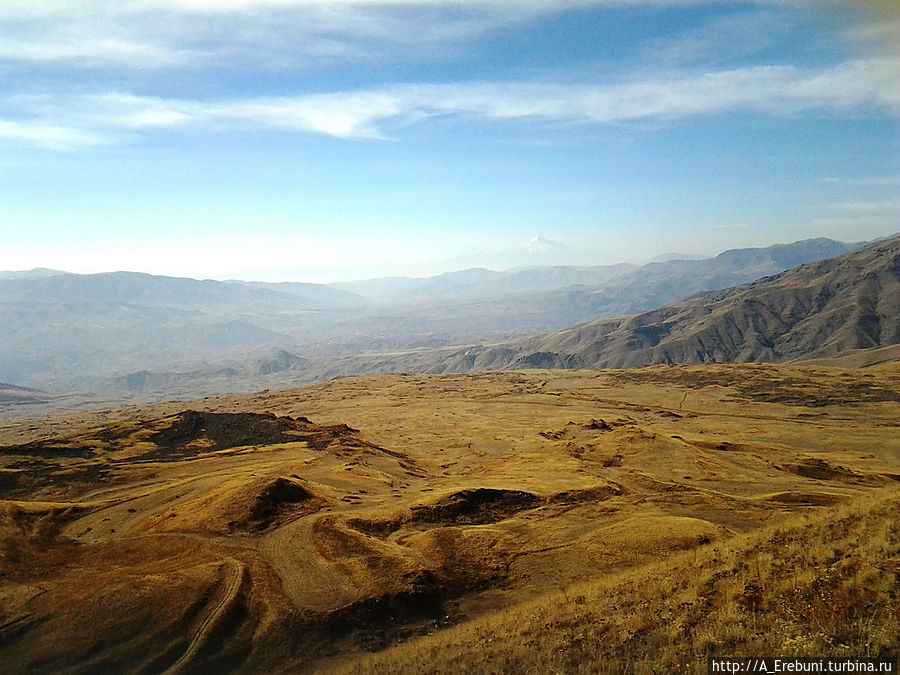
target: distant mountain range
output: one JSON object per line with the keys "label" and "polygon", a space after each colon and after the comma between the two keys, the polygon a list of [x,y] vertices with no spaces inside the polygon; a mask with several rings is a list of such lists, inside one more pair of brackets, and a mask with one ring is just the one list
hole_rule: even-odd
{"label": "distant mountain range", "polygon": [[[364,320],[348,326],[346,337],[359,327],[364,332],[349,351],[404,349],[415,347],[441,346],[434,337],[444,337],[443,345],[508,340],[608,317],[627,315],[660,307],[698,292],[731,287],[802,264],[827,258],[861,247],[863,243],[848,244],[825,239],[816,239],[759,249],[734,250],[704,260],[674,260],[631,268],[538,268],[497,273],[485,270],[461,272],[422,280],[378,280],[378,284],[416,282],[415,288],[390,295],[369,311]],[[361,295],[371,293],[364,285],[352,289]],[[600,275],[606,276],[592,279],[577,276]],[[429,292],[430,300],[422,299]]]}
{"label": "distant mountain range", "polygon": [[636,269],[635,265],[623,263],[609,266],[581,267],[551,266],[522,268],[500,272],[482,268],[476,268],[424,278],[393,277],[332,284],[335,288],[341,289],[383,304],[419,304],[437,302],[463,302],[471,300],[533,292],[545,292],[573,286],[596,286]]}
{"label": "distant mountain range", "polygon": [[[759,337],[761,348],[744,352],[745,334],[710,349],[676,341],[701,311],[675,302],[695,294],[736,286],[803,264],[829,258],[862,247],[821,238],[765,248],[732,250],[700,261],[680,259],[640,266],[538,267],[504,271],[474,269],[422,279],[391,278],[328,286],[314,284],[204,281],[124,272],[83,276],[50,270],[0,274],[0,380],[55,393],[82,391],[196,396],[304,383],[341,375],[382,370],[437,371],[516,367],[624,365],[671,360],[751,358],[770,359],[791,358],[772,337]],[[871,337],[872,345],[889,341],[890,330]],[[664,307],[658,321],[646,313]],[[710,345],[712,337],[703,333],[697,340]],[[879,326],[890,326],[891,316],[884,315]],[[606,320],[636,314],[644,318]],[[829,352],[802,348],[824,356]],[[640,348],[653,356],[639,356]]]}
{"label": "distant mountain range", "polygon": [[[900,343],[900,238],[894,238],[842,256],[806,265],[730,289],[704,293],[661,308],[626,317],[603,320],[520,341],[493,346],[471,347],[444,355],[429,369],[432,373],[488,369],[555,368],[624,368],[673,363],[784,362],[835,357],[861,349],[881,348]],[[725,258],[746,257],[747,253],[731,252]],[[751,256],[769,264],[770,256]]]}
{"label": "distant mountain range", "polygon": [[0,297],[4,303],[125,303],[147,307],[162,307],[191,310],[227,309],[231,310],[267,308],[273,310],[288,308],[317,309],[364,305],[363,299],[345,291],[323,285],[298,283],[270,284],[259,282],[226,282],[177,278],[130,272],[118,272],[82,275],[48,270],[32,270],[24,273],[0,273]]}
{"label": "distant mountain range", "polygon": [[527,294],[552,293],[547,298],[529,297],[526,302],[558,304],[561,291],[585,295],[578,304],[595,306],[590,311],[608,311],[603,307],[608,301],[601,297],[588,297],[591,292],[601,290],[616,296],[626,312],[633,311],[632,304],[658,306],[660,298],[665,298],[663,304],[697,291],[728,287],[809,262],[836,256],[863,246],[866,242],[848,243],[821,238],[763,248],[733,249],[708,259],[673,254],[662,261],[639,266],[624,264],[588,267],[546,266],[514,269],[502,272],[477,268],[425,278],[396,277],[331,284],[336,288],[385,304],[412,305],[426,303],[465,303],[486,298]]}
{"label": "distant mountain range", "polygon": [[45,268],[33,268],[35,269],[20,271],[0,271],[0,280],[11,279],[37,279],[64,274],[68,274],[62,271]]}

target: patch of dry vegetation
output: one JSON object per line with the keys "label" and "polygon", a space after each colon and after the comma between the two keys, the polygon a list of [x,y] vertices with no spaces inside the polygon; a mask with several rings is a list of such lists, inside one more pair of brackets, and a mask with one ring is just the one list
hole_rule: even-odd
{"label": "patch of dry vegetation", "polygon": [[303,389],[195,402],[187,412],[178,404],[0,426],[0,659],[6,671],[160,671],[173,667],[196,671],[291,672],[335,667],[407,671],[668,672],[698,667],[711,652],[876,654],[897,644],[897,529],[889,514],[897,511],[900,482],[900,407],[890,396],[863,397],[858,393],[896,390],[896,367],[859,371],[761,366],[699,366],[620,371],[544,371],[445,376],[386,375],[338,380]]}
{"label": "patch of dry vegetation", "polygon": [[707,657],[742,655],[826,656],[892,656],[900,646],[900,595],[898,579],[900,572],[900,493],[895,489],[861,497],[832,511],[804,513],[754,533],[720,541],[638,569],[562,589],[498,613],[335,668],[334,672],[375,673],[451,672],[566,673],[706,673]]}
{"label": "patch of dry vegetation", "polygon": [[619,377],[624,381],[637,383],[655,379],[661,382],[675,383],[700,389],[712,386],[728,386],[734,388],[736,396],[748,400],[816,407],[839,404],[888,401],[900,402],[900,370],[895,366],[883,367],[880,372],[876,370],[865,371],[805,366],[785,368],[769,364],[735,364],[731,366],[711,369],[703,366],[688,366],[676,368],[656,366],[637,370],[623,371]]}

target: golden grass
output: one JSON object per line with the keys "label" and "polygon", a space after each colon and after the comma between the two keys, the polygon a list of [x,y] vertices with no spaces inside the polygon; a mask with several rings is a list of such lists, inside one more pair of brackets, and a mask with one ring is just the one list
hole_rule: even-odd
{"label": "golden grass", "polygon": [[457,673],[705,673],[709,655],[868,656],[896,654],[900,641],[897,576],[900,571],[900,491],[891,489],[860,497],[831,511],[803,513],[748,535],[740,535],[633,570],[552,592],[490,616],[334,667],[333,672],[376,673],[452,672]]}
{"label": "golden grass", "polygon": [[[12,672],[64,669],[161,670],[190,656],[189,670],[287,672],[333,667],[366,672],[670,672],[702,670],[708,653],[875,653],[896,647],[896,527],[888,514],[896,511],[900,469],[900,372],[754,366],[648,368],[639,371],[490,373],[446,376],[390,375],[343,379],[299,390],[190,403],[212,413],[265,413],[314,419],[308,442],[253,435],[254,426],[286,423],[243,415],[208,421],[218,436],[200,428],[159,452],[157,431],[170,429],[184,403],[0,427],[0,489],[0,615],[0,661]],[[233,440],[210,451],[224,428]]]}

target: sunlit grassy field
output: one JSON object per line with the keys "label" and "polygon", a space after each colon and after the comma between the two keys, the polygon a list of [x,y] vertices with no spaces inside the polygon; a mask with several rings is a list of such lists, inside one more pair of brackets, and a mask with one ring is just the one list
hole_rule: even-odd
{"label": "sunlit grassy field", "polygon": [[897,651],[898,502],[900,495],[900,371],[895,365],[863,370],[743,365],[650,368],[630,371],[535,371],[445,376],[382,375],[339,379],[309,388],[37,420],[8,420],[0,428],[0,657],[10,671],[197,671],[288,672],[330,670],[349,672],[703,672],[708,655],[777,654],[878,655]]}

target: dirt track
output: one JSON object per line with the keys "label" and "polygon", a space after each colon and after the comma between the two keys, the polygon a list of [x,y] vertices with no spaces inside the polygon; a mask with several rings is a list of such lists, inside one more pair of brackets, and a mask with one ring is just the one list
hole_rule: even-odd
{"label": "dirt track", "polygon": [[219,620],[228,609],[230,604],[234,602],[240,590],[244,575],[244,567],[241,562],[233,558],[228,558],[223,562],[224,579],[220,591],[220,596],[215,605],[211,607],[206,615],[195,631],[185,652],[172,666],[165,671],[165,675],[171,675],[182,672],[191,662],[203,646]]}

